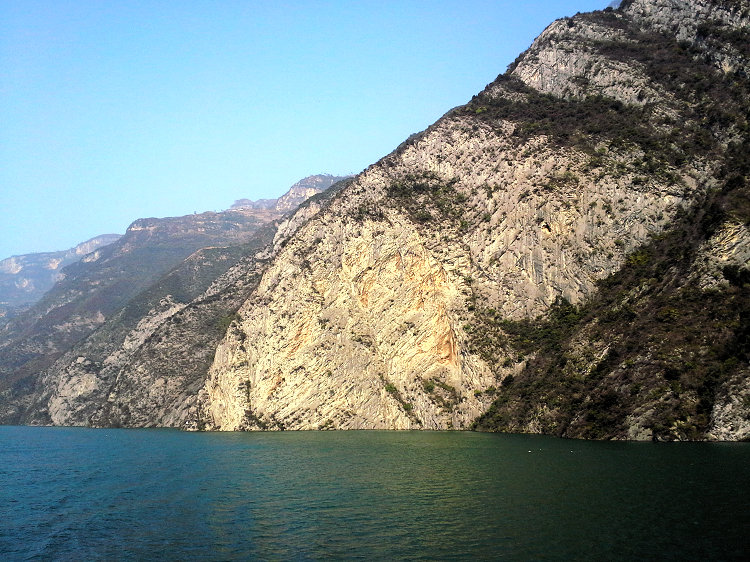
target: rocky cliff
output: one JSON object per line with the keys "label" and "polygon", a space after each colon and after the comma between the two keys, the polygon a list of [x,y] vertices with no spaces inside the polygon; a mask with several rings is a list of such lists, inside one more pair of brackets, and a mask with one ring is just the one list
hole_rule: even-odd
{"label": "rocky cliff", "polygon": [[[465,106],[457,109],[360,175],[316,215],[278,233],[272,262],[219,348],[204,391],[205,424],[216,429],[289,428],[464,428],[491,405],[478,427],[592,437],[697,438],[708,435],[742,438],[748,429],[730,430],[725,419],[746,415],[737,393],[747,374],[744,351],[727,349],[748,324],[741,312],[720,351],[735,362],[717,374],[681,368],[691,380],[677,391],[667,388],[677,375],[643,364],[678,343],[667,338],[652,350],[639,341],[638,359],[612,354],[606,331],[592,339],[589,325],[601,323],[601,317],[580,321],[583,308],[603,301],[601,286],[631,268],[656,238],[673,236],[726,185],[726,173],[737,177],[736,151],[747,135],[747,3],[645,1],[625,2],[620,8],[555,21],[508,70]],[[687,260],[716,273],[718,265],[703,267],[711,248],[724,247],[725,264],[747,271],[743,226],[748,217],[730,208],[721,235],[708,228],[690,239],[702,249]],[[550,351],[523,341],[555,321],[561,309],[575,320]],[[541,353],[565,358],[578,387],[564,408],[569,381],[540,368]],[[737,290],[719,297],[723,305],[697,316],[711,316],[738,299]],[[674,299],[684,288],[682,281],[670,287]],[[661,270],[653,288],[667,286]],[[617,326],[624,331],[632,320],[625,316]],[[720,320],[710,326],[718,332],[727,329]],[[700,356],[705,350],[698,346],[686,356]],[[525,409],[503,406],[524,401]],[[528,333],[513,336],[521,323]]]}
{"label": "rocky cliff", "polygon": [[[213,287],[208,304],[190,307],[180,318],[195,318],[199,326],[187,339],[194,354],[180,360],[166,352],[160,358],[172,360],[169,367],[199,374],[201,362],[210,362],[213,347],[223,333],[218,325],[240,305],[221,292],[221,279],[249,253],[256,253],[283,213],[274,209],[231,209],[220,213],[206,213],[162,219],[138,219],[117,242],[87,255],[79,262],[66,267],[58,283],[35,305],[3,326],[0,337],[0,422],[9,423],[92,424],[103,418],[102,424],[126,424],[104,413],[93,415],[104,407],[114,380],[111,365],[131,356],[133,348],[141,349],[154,342],[147,338],[166,320]],[[153,409],[148,409],[138,420],[144,425],[155,425]],[[233,290],[237,294],[248,281],[244,277]],[[104,361],[114,353],[117,360]]]}
{"label": "rocky cliff", "polygon": [[145,426],[159,425],[226,430],[247,429],[463,428],[548,433],[574,437],[652,439],[750,438],[748,358],[750,352],[748,154],[750,6],[747,1],[623,1],[620,7],[555,21],[511,67],[465,105],[455,109],[359,175],[313,197],[239,252],[221,267],[199,254],[174,270],[199,272],[204,282],[187,292],[165,278],[116,312],[129,320],[107,322],[86,340],[64,349],[34,377],[35,386],[15,419],[30,423]]}

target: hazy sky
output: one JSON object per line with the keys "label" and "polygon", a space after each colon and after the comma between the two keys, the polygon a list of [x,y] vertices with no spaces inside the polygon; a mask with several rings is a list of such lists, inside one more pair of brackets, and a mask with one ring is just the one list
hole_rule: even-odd
{"label": "hazy sky", "polygon": [[0,0],[0,259],[16,254],[65,249],[101,233],[123,232],[136,217],[171,216],[228,208],[236,199],[277,197],[301,177],[318,173],[357,173],[391,151],[410,134],[424,129],[452,107],[465,103],[498,75],[555,18],[606,7],[608,0],[500,1],[232,1]]}

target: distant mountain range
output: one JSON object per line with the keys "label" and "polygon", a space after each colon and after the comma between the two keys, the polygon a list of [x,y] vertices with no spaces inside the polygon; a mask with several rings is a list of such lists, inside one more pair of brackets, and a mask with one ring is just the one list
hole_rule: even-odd
{"label": "distant mountain range", "polygon": [[658,440],[750,440],[750,1],[746,0],[624,0],[620,6],[554,21],[514,63],[483,90],[352,179],[322,178],[330,187],[298,204],[321,184],[299,185],[275,202],[238,201],[229,211],[177,218],[137,220],[122,238],[99,250],[98,258],[66,266],[63,278],[41,300],[0,329],[0,421],[7,423],[232,430],[332,429],[464,429],[553,434],[572,438]]}
{"label": "distant mountain range", "polygon": [[[134,327],[145,313],[164,299],[169,302],[186,303],[200,295],[249,251],[255,248],[273,232],[266,228],[284,215],[283,210],[269,209],[233,208],[222,212],[209,212],[180,217],[139,219],[132,223],[123,236],[101,237],[94,240],[110,240],[107,246],[100,245],[91,253],[77,255],[78,259],[59,269],[55,285],[31,306],[18,310],[0,326],[0,397],[22,395],[37,383],[41,371],[47,369],[68,350],[95,332],[106,347],[116,344],[118,335]],[[34,254],[8,260],[3,263],[44,263],[49,254]],[[12,406],[0,407],[0,421],[17,420],[17,407],[11,398]],[[277,201],[293,199],[302,201],[304,196],[296,186]],[[7,269],[21,273],[17,266],[9,265]],[[84,244],[79,247],[83,250],[94,247]],[[313,188],[306,188],[305,193],[313,194]],[[316,175],[309,179],[314,184]]]}
{"label": "distant mountain range", "polygon": [[0,315],[4,309],[17,309],[32,304],[40,299],[55,283],[63,278],[62,268],[79,260],[101,247],[115,242],[121,236],[116,234],[106,234],[91,239],[65,251],[36,253],[9,257],[0,261]]}
{"label": "distant mountain range", "polygon": [[[122,235],[116,234],[107,234],[95,237],[68,250],[27,254],[9,257],[0,261],[0,318],[8,318],[36,302],[59,281],[64,278],[63,268],[82,259],[93,260],[96,256],[87,256],[102,247],[117,241]],[[306,177],[296,183],[280,198],[254,201],[247,199],[238,199],[229,210],[243,209],[248,210],[287,212],[294,209],[309,197],[325,190],[335,183],[350,176],[335,176],[327,174],[320,174]]]}

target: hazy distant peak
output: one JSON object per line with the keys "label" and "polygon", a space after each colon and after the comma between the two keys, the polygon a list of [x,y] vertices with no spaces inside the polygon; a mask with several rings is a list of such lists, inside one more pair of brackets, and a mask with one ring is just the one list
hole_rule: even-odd
{"label": "hazy distant peak", "polygon": [[117,234],[103,234],[90,239],[77,245],[77,246],[71,250],[77,255],[83,255],[88,254],[101,247],[117,241],[123,235]]}
{"label": "hazy distant peak", "polygon": [[278,199],[260,199],[256,201],[250,200],[252,199],[243,198],[237,200],[231,205],[230,209],[273,209]]}
{"label": "hazy distant peak", "polygon": [[293,184],[287,192],[279,198],[275,199],[260,199],[256,201],[245,198],[236,200],[230,209],[266,209],[284,212],[292,210],[308,198],[330,187],[334,184],[350,176],[336,176],[329,174],[319,174],[306,177]]}
{"label": "hazy distant peak", "polygon": [[62,268],[78,261],[95,251],[118,240],[122,236],[118,234],[104,234],[90,239],[66,250],[60,251],[33,253],[13,256],[0,261],[0,304],[14,307],[31,304],[35,302],[60,279]]}

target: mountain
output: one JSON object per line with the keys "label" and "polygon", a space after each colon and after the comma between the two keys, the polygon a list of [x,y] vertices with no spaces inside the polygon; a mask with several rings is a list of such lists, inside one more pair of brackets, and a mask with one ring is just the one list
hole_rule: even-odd
{"label": "mountain", "polygon": [[109,245],[119,239],[120,235],[114,234],[106,234],[91,239],[65,251],[37,253],[9,257],[0,261],[0,315],[5,316],[6,311],[26,307],[39,300],[62,276],[61,270],[66,266],[80,260],[103,246]]}
{"label": "mountain", "polygon": [[273,260],[219,347],[204,390],[204,423],[211,429],[416,428],[467,428],[550,433],[574,437],[654,439],[746,438],[748,406],[746,285],[747,247],[746,165],[748,122],[748,2],[623,1],[619,9],[579,15],[553,23],[516,62],[467,105],[455,109],[359,176],[313,217],[278,231]]}
{"label": "mountain", "polygon": [[[33,308],[10,345],[0,342],[0,394],[7,422],[105,426],[168,426],[195,429],[475,429],[543,433],[597,439],[750,439],[750,201],[750,124],[750,1],[625,0],[618,6],[552,23],[516,61],[484,90],[354,178],[336,183],[275,223],[189,257],[173,255],[175,261],[131,292],[116,291],[118,299],[95,298],[101,289],[128,278],[136,269],[91,279],[74,269],[56,289],[55,300],[81,303],[59,315],[47,297]],[[214,229],[223,216],[205,217],[204,230]],[[226,213],[279,212],[260,206]],[[131,231],[111,248],[122,248]]]}
{"label": "mountain", "polygon": [[295,209],[303,202],[310,197],[327,189],[336,183],[341,181],[351,176],[335,176],[327,174],[320,174],[306,177],[296,183],[281,197],[277,199],[261,199],[257,201],[253,201],[248,199],[239,199],[232,205],[231,209],[240,209],[244,208],[255,209],[274,209],[278,211],[285,212],[291,211]]}
{"label": "mountain", "polygon": [[126,335],[142,323],[153,307],[163,307],[165,301],[178,306],[189,303],[210,287],[249,252],[254,250],[273,230],[273,223],[284,215],[274,209],[231,209],[220,213],[213,212],[161,219],[150,218],[136,220],[117,241],[64,268],[62,278],[39,302],[0,328],[0,400],[4,407],[0,411],[0,420],[4,423],[50,423],[47,405],[37,406],[53,390],[45,385],[50,372],[58,373],[54,365],[82,346],[94,346],[99,354],[121,345],[132,346],[132,339],[125,342]]}

